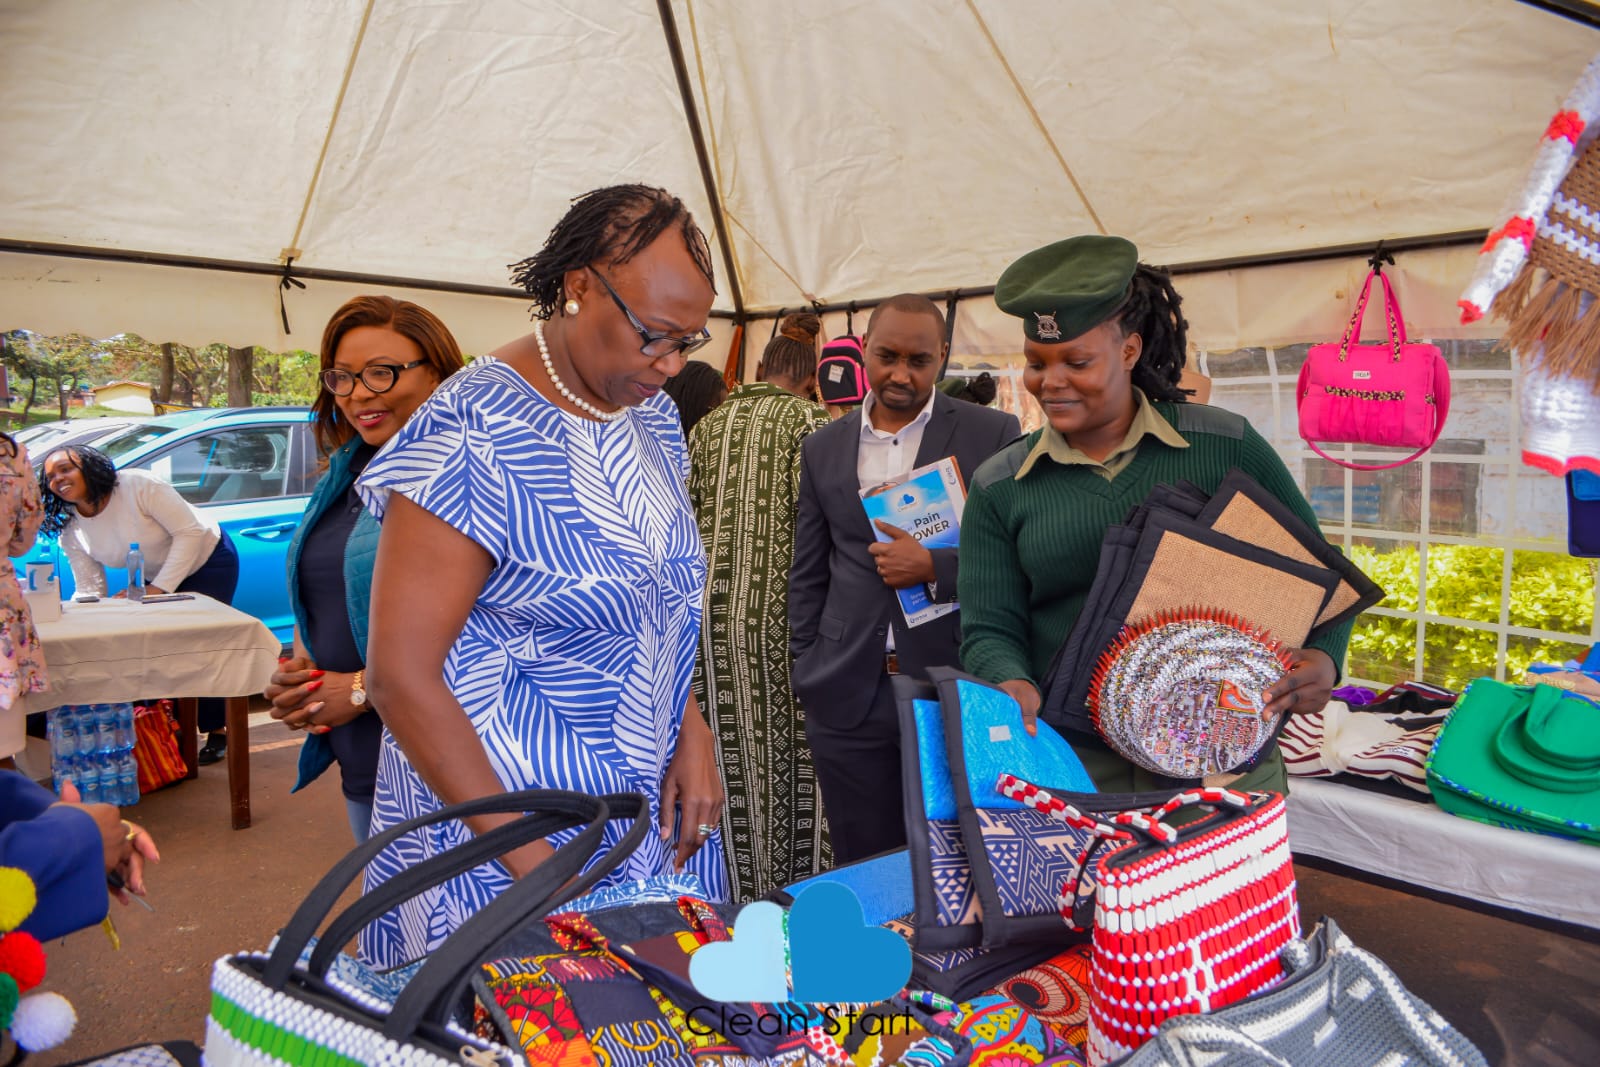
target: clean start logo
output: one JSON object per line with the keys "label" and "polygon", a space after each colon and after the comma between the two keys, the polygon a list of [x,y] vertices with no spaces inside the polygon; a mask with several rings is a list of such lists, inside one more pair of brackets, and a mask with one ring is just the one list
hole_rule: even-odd
{"label": "clean start logo", "polygon": [[[832,882],[805,887],[786,913],[777,903],[755,902],[740,909],[731,940],[702,945],[690,957],[690,977],[697,991],[707,998],[729,1004],[877,1004],[898,994],[910,979],[911,955],[908,943],[894,931],[865,924],[859,899],[850,888]],[[818,1022],[791,1012],[751,1013],[725,1009],[714,1018],[691,1019],[708,1030],[733,1035],[752,1032],[791,1033]],[[823,1010],[821,1023],[831,1032],[860,1027],[867,1033],[890,1032],[898,1016],[859,1016],[854,1012]]]}

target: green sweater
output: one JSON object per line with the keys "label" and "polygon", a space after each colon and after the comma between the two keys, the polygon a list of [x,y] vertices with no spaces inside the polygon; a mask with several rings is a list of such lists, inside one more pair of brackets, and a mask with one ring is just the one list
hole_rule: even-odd
{"label": "green sweater", "polygon": [[[1105,529],[1122,522],[1157,484],[1187,480],[1210,494],[1233,467],[1245,471],[1315,529],[1316,517],[1275,450],[1240,415],[1205,405],[1155,402],[1151,405],[1181,433],[1191,447],[1177,450],[1147,435],[1132,462],[1110,481],[1088,466],[1065,466],[1045,458],[1018,481],[1014,475],[1043,432],[1038,430],[995,455],[975,471],[961,526],[959,591],[963,637],[961,659],[966,671],[992,682],[1023,678],[1041,687],[1049,664],[1075,623],[1095,579]],[[1345,623],[1309,645],[1327,653],[1341,672],[1352,624]]]}

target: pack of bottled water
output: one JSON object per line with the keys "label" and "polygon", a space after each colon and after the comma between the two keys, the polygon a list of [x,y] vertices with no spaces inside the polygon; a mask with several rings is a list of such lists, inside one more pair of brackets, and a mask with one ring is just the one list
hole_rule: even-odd
{"label": "pack of bottled water", "polygon": [[47,732],[51,749],[54,783],[58,796],[65,781],[72,780],[85,803],[106,803],[124,807],[136,804],[140,797],[135,746],[134,709],[130,703],[86,705],[64,705],[53,710],[47,715]]}

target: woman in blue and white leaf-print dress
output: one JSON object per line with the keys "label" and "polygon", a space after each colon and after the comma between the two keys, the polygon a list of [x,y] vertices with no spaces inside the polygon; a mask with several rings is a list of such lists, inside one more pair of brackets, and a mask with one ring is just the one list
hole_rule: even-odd
{"label": "woman in blue and white leaf-print dress", "polygon": [[[539,253],[514,268],[539,308],[534,334],[505,346],[443,385],[367,468],[360,491],[383,523],[374,581],[366,684],[385,721],[372,832],[467,799],[522,787],[644,793],[660,827],[609,881],[620,882],[684,869],[699,875],[713,899],[725,898],[727,878],[716,826],[723,799],[710,732],[689,690],[705,581],[704,556],[686,490],[688,460],[677,413],[661,386],[709,336],[704,328],[714,294],[709,249],[681,203],[660,189],[621,185],[580,197]],[[480,907],[541,861],[571,832],[522,848],[410,901],[362,931],[360,951],[374,966],[390,967],[423,957]],[[411,834],[382,853],[366,874],[368,892],[391,876],[512,818],[491,816]],[[607,828],[606,848],[627,829],[620,821]]]}

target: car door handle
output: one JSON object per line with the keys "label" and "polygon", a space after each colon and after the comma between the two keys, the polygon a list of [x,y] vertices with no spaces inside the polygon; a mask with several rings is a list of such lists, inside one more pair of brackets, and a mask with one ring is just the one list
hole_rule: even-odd
{"label": "car door handle", "polygon": [[296,520],[268,525],[238,529],[240,535],[263,541],[272,541],[281,540],[293,535],[299,524]]}

